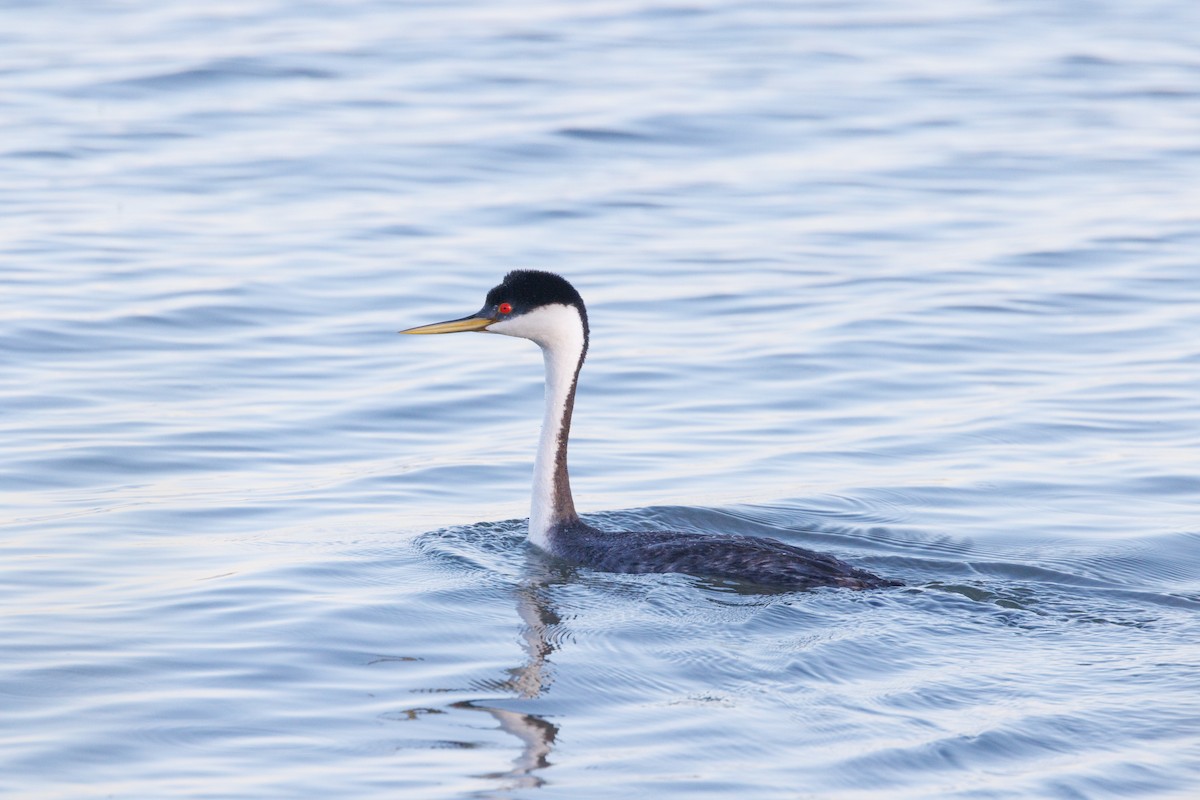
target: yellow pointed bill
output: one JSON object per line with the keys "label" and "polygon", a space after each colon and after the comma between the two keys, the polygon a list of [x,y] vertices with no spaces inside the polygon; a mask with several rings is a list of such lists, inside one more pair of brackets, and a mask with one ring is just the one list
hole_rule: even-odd
{"label": "yellow pointed bill", "polygon": [[398,331],[402,334],[443,334],[468,331],[481,331],[496,321],[486,317],[471,316],[460,319],[434,323]]}

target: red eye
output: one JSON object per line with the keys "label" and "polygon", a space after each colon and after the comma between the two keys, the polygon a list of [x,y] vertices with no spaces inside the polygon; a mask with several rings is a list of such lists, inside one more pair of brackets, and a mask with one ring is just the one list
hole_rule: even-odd
{"label": "red eye", "polygon": [[505,302],[498,305],[498,310],[500,314],[505,315],[512,313],[512,307],[510,303]]}

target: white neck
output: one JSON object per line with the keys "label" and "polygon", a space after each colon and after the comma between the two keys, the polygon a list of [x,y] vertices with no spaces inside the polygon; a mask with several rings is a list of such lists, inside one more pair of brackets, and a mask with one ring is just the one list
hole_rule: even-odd
{"label": "white neck", "polygon": [[566,348],[554,349],[543,347],[546,375],[544,398],[544,415],[534,467],[529,537],[532,542],[545,550],[550,550],[549,533],[555,523],[568,522],[576,517],[566,469],[567,440],[569,436],[570,416],[566,405],[573,400],[578,353],[566,352]]}
{"label": "white neck", "polygon": [[556,305],[542,307],[510,320],[504,320],[489,327],[491,332],[531,339],[543,349],[545,367],[544,415],[534,467],[529,540],[544,550],[551,551],[550,534],[555,525],[577,520],[567,474],[567,448],[576,381],[586,349],[582,320],[574,306]]}

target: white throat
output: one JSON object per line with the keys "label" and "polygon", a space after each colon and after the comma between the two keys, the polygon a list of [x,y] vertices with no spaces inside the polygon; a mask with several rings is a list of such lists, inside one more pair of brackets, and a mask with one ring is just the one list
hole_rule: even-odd
{"label": "white throat", "polygon": [[551,551],[550,535],[555,525],[577,520],[570,489],[566,465],[567,445],[576,380],[585,350],[584,326],[578,311],[574,306],[555,304],[541,307],[511,319],[502,320],[487,327],[490,332],[530,339],[542,347],[545,366],[544,415],[534,467],[529,533],[529,540],[544,550]]}

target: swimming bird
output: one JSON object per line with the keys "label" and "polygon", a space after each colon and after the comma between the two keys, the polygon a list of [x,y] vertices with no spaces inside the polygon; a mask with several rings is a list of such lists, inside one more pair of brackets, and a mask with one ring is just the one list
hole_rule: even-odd
{"label": "swimming bird", "polygon": [[535,546],[556,557],[597,570],[621,573],[676,573],[783,589],[804,589],[822,586],[836,586],[859,589],[901,585],[853,566],[833,556],[767,538],[727,534],[660,531],[605,532],[584,522],[576,512],[570,487],[567,463],[568,440],[578,379],[589,345],[588,315],[580,294],[567,280],[554,273],[535,270],[513,270],[488,292],[483,307],[471,316],[405,329],[404,334],[442,334],[470,331],[493,333],[531,340],[542,348],[545,367],[544,417],[535,461],[528,537]]}

